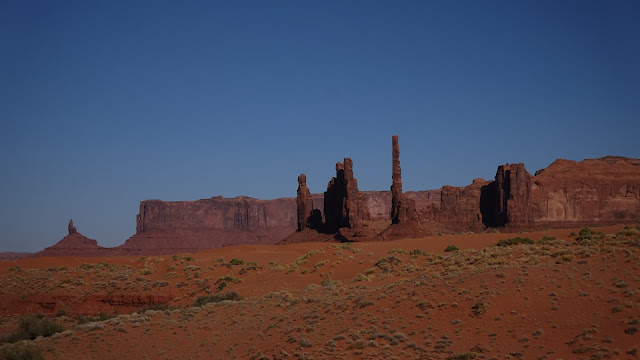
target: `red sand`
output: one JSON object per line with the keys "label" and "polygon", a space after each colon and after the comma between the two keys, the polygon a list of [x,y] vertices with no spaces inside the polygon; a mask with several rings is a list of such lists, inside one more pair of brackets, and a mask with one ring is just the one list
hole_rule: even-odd
{"label": "red sand", "polygon": [[[140,257],[86,258],[32,258],[0,263],[1,333],[13,331],[19,315],[34,311],[52,315],[63,310],[70,316],[58,318],[72,331],[35,341],[48,359],[90,358],[262,358],[278,359],[285,358],[317,359],[334,358],[460,358],[471,351],[479,358],[633,358],[627,352],[640,345],[640,334],[629,329],[640,326],[640,286],[639,247],[608,237],[601,244],[579,245],[569,234],[579,228],[515,234],[462,234],[383,242],[342,244],[308,243],[279,246],[247,246],[223,248],[188,255]],[[236,291],[246,300],[191,307],[197,297],[217,292],[217,280],[228,275],[242,280],[236,284],[230,278],[222,292]],[[498,240],[516,236],[539,240],[548,235],[567,242],[548,246],[492,247]],[[75,315],[117,312],[121,315],[103,322],[76,326]],[[130,314],[140,308],[167,304],[179,309]],[[616,234],[623,225],[593,228],[606,234]],[[458,252],[443,252],[449,244],[462,249]],[[235,258],[244,260],[244,265],[225,265]],[[428,254],[411,256],[409,251],[419,248]],[[258,268],[242,270],[247,262],[255,262]]]}

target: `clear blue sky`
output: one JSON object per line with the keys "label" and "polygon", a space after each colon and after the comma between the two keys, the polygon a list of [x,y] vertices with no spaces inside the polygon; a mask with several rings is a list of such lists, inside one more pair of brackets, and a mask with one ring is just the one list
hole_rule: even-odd
{"label": "clear blue sky", "polygon": [[616,155],[640,158],[640,1],[104,1],[2,1],[0,8],[0,251],[38,251],[65,236],[68,218],[73,218],[79,231],[106,246],[119,245],[135,232],[135,219],[141,199],[192,200],[219,195],[270,198],[295,196],[298,173],[307,173],[311,192],[322,192],[333,173],[335,161],[351,156],[361,190],[387,190],[391,182],[391,134],[399,134],[405,191],[467,185],[476,177],[492,178],[499,163],[524,162],[530,173],[547,166],[556,158],[580,159]]}

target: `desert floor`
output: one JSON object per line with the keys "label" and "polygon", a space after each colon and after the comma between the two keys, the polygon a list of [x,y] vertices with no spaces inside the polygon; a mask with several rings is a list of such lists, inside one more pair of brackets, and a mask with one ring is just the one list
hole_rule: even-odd
{"label": "desert floor", "polygon": [[[140,257],[86,258],[31,258],[0,263],[0,339],[5,342],[16,332],[24,315],[40,313],[62,325],[62,331],[50,336],[4,344],[1,349],[5,355],[22,348],[37,349],[47,359],[507,359],[623,359],[640,357],[640,232],[635,224],[591,228],[593,232],[569,229],[517,233],[456,234],[385,242],[355,243],[310,243],[275,246],[249,246],[222,248],[192,254]],[[535,243],[496,247],[500,240],[517,237],[532,239]],[[444,251],[453,244],[458,251]]]}

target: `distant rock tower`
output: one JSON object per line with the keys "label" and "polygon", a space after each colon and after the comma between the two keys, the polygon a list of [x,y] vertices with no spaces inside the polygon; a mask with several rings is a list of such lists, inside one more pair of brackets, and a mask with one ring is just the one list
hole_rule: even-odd
{"label": "distant rock tower", "polygon": [[418,215],[415,206],[415,201],[402,193],[402,187],[401,168],[399,159],[400,153],[398,139],[398,135],[392,135],[392,183],[391,187],[392,199],[392,204],[390,216],[393,224],[413,222],[418,222]]}
{"label": "distant rock tower", "polygon": [[306,184],[306,175],[302,174],[298,176],[298,184],[296,204],[297,204],[297,208],[298,232],[304,229],[308,226],[310,215],[311,217],[313,203],[311,194]]}
{"label": "distant rock tower", "polygon": [[77,233],[77,230],[73,223],[73,221],[71,218],[68,225],[68,231],[69,235],[76,233]]}
{"label": "distant rock tower", "polygon": [[391,219],[393,224],[398,223],[398,218],[400,202],[402,195],[402,186],[401,169],[399,157],[400,153],[398,139],[399,139],[398,135],[392,135],[392,181],[391,190],[392,196]]}

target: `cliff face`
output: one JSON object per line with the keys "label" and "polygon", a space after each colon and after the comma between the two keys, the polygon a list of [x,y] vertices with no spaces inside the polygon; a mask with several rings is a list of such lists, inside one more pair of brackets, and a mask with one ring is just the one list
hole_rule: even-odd
{"label": "cliff face", "polygon": [[508,164],[499,166],[494,181],[483,182],[479,178],[472,184],[464,188],[455,188],[446,186],[441,189],[441,199],[439,208],[435,206],[427,209],[426,216],[454,231],[479,230],[485,227],[504,227],[514,229],[525,229],[537,227],[553,227],[582,226],[640,220],[640,160],[620,157],[607,157],[599,159],[589,159],[579,162],[560,159],[532,176],[527,172],[523,164]]}
{"label": "cliff face", "polygon": [[607,223],[640,219],[640,160],[620,157],[606,157],[598,159],[589,159],[579,162],[560,159],[555,161],[547,168],[537,172],[532,182],[530,197],[532,215],[538,225],[582,223],[586,224],[595,223]]}
{"label": "cliff face", "polygon": [[216,197],[215,198],[192,201],[183,201],[169,202],[158,200],[152,200],[142,201],[140,205],[140,212],[137,217],[137,232],[173,230],[232,230],[249,231],[262,230],[281,226],[294,228],[297,224],[297,216],[295,198],[284,198],[272,200],[262,200],[246,197],[238,197],[231,199]]}
{"label": "cliff face", "polygon": [[440,191],[440,201],[438,205],[432,205],[425,210],[423,217],[432,220],[443,225],[448,229],[454,231],[477,231],[483,228],[483,219],[480,204],[481,204],[482,190],[488,182],[481,179],[475,179],[472,184],[465,187],[458,187],[444,186]]}
{"label": "cliff face", "polygon": [[262,200],[246,197],[227,198],[217,197],[203,200],[169,202],[158,200],[141,201],[140,212],[137,216],[137,233],[116,249],[118,254],[136,254],[191,252],[206,249],[234,245],[265,244],[273,244],[297,228],[296,198],[283,198],[271,200]]}

